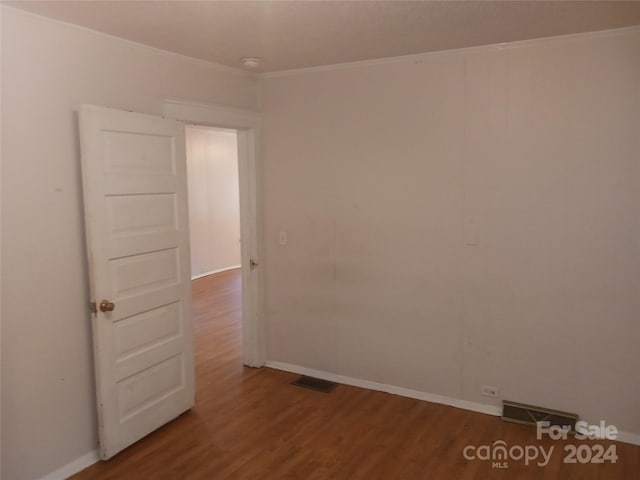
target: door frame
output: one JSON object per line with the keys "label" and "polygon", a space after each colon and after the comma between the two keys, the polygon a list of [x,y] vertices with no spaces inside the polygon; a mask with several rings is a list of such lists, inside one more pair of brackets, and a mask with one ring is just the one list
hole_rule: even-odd
{"label": "door frame", "polygon": [[[266,345],[263,309],[263,276],[261,272],[261,213],[259,203],[260,184],[259,157],[262,116],[259,112],[174,98],[163,98],[162,103],[162,117],[178,120],[193,125],[234,129],[238,131],[238,162],[240,205],[242,299],[243,353],[244,364],[251,367],[263,367],[266,360]],[[258,265],[255,269],[251,267],[252,261]]]}

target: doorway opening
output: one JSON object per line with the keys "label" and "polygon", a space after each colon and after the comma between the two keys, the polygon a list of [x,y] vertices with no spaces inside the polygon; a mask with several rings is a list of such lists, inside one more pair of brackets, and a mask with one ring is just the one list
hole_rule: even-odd
{"label": "doorway opening", "polygon": [[263,307],[262,269],[260,264],[261,252],[260,209],[258,204],[259,192],[259,149],[262,118],[259,112],[212,104],[206,104],[166,97],[163,101],[163,114],[165,118],[178,120],[187,125],[194,125],[219,129],[231,129],[237,133],[237,163],[238,167],[241,244],[241,310],[242,348],[243,364],[250,367],[260,367],[265,364],[266,356],[265,325],[262,313]]}
{"label": "doorway opening", "polygon": [[185,130],[189,215],[193,326],[197,351],[208,348],[200,342],[213,343],[216,350],[233,352],[231,361],[242,359],[242,342],[241,216],[239,190],[238,145],[238,130],[194,125],[186,125]]}

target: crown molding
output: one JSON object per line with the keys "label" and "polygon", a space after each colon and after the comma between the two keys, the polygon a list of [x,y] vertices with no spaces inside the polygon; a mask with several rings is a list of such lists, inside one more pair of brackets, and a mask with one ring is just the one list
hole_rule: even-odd
{"label": "crown molding", "polygon": [[521,48],[559,41],[563,42],[583,39],[619,36],[640,33],[640,25],[628,27],[586,32],[537,38],[501,43],[432,51],[421,53],[341,63],[261,73],[256,76],[261,79],[266,79],[308,74],[329,71],[342,70],[397,63],[422,61],[432,57],[446,55],[458,55],[506,50]]}
{"label": "crown molding", "polygon": [[250,72],[237,68],[210,61],[155,47],[99,31],[80,25],[41,15],[12,6],[0,4],[2,11],[7,10],[13,13],[54,24],[64,27],[93,34],[100,37],[116,41],[129,46],[132,46],[140,50],[150,52],[161,55],[180,59],[187,62],[222,72],[247,78],[257,79],[258,75],[254,72]]}

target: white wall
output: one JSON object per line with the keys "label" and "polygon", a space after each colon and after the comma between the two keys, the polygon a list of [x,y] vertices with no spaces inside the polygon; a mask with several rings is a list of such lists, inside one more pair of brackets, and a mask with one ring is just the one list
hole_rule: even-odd
{"label": "white wall", "polygon": [[[640,433],[640,374],[638,370],[640,335],[640,96],[640,30],[623,33],[596,34],[527,43],[509,48],[488,48],[420,56],[394,62],[273,75],[263,82],[264,134],[264,199],[268,337],[268,359],[475,402],[499,404],[480,395],[480,385],[499,386],[501,398],[576,412],[589,420],[605,420],[626,431]],[[289,246],[277,245],[278,230],[288,230]]]}
{"label": "white wall", "polygon": [[256,81],[247,75],[232,73],[205,63],[153,50],[2,7],[2,290],[2,478],[8,480],[28,480],[38,478],[94,449],[97,440],[88,306],[87,267],[85,257],[76,111],[80,103],[91,103],[155,114],[160,114],[162,97],[179,97],[246,108],[256,108]]}
{"label": "white wall", "polygon": [[190,241],[191,251],[191,271],[193,277],[239,266],[241,262],[238,164],[237,131],[196,127],[188,127],[186,131],[189,202]]}

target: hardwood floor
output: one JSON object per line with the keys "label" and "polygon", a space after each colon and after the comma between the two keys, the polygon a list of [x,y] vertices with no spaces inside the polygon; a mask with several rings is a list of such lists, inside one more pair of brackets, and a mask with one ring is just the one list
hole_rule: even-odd
{"label": "hardwood floor", "polygon": [[[241,366],[240,275],[237,270],[199,279],[193,283],[193,302],[196,351],[197,403],[195,408],[108,461],[96,464],[71,478],[75,480],[149,480],[288,479],[292,480],[323,479],[409,480],[430,479],[582,479],[640,479],[640,447],[616,442],[618,460],[616,464],[563,464],[566,443],[579,445],[584,442],[536,441],[534,428],[502,422],[499,418],[444,406],[343,385],[326,394],[291,386],[296,375],[267,368],[252,369]],[[501,439],[508,445],[556,447],[546,468],[510,459],[507,469],[493,469],[490,461],[464,459],[462,451],[466,445],[489,445]]]}

